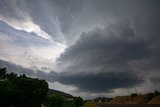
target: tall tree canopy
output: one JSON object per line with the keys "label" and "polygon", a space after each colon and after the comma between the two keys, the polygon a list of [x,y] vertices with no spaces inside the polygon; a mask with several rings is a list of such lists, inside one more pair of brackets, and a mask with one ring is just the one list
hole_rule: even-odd
{"label": "tall tree canopy", "polygon": [[31,78],[24,75],[17,76],[17,74],[11,73],[7,73],[7,72],[6,68],[0,68],[0,105],[4,105],[6,107],[25,107],[40,107],[41,105],[45,100],[47,96],[48,86],[47,82],[44,80],[43,80],[36,78]]}

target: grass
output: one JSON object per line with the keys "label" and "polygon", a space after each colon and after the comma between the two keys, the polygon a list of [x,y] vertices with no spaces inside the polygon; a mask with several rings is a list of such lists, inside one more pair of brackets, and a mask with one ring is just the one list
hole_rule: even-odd
{"label": "grass", "polygon": [[83,107],[100,107],[94,103],[90,102],[86,102]]}

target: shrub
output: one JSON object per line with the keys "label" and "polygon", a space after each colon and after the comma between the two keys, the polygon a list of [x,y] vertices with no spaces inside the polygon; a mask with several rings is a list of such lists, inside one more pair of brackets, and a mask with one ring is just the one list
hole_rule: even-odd
{"label": "shrub", "polygon": [[139,95],[135,93],[133,93],[132,95],[131,93],[131,98],[137,97]]}

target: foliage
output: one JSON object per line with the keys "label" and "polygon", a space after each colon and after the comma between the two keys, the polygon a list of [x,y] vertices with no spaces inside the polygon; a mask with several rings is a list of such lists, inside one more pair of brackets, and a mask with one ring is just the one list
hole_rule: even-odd
{"label": "foliage", "polygon": [[154,94],[155,96],[159,96],[160,94],[160,92],[156,90],[155,90]]}
{"label": "foliage", "polygon": [[135,93],[133,93],[132,95],[131,93],[131,98],[136,97],[139,95]]}
{"label": "foliage", "polygon": [[45,106],[48,107],[82,107],[83,105],[83,99],[79,97],[74,97],[70,98],[74,100],[68,100],[64,97],[57,94],[55,94],[48,96],[48,98],[46,99]]}
{"label": "foliage", "polygon": [[76,97],[74,101],[75,106],[78,107],[79,107],[83,106],[84,102],[83,104],[83,99],[80,97]]}
{"label": "foliage", "polygon": [[62,106],[63,107],[76,107],[74,103],[70,101],[65,101]]}
{"label": "foliage", "polygon": [[6,68],[0,68],[0,105],[2,105],[5,107],[41,107],[41,104],[43,104],[47,107],[82,107],[83,105],[83,99],[80,97],[72,97],[70,101],[66,98],[57,94],[47,96],[48,86],[47,82],[44,80],[43,80],[36,78],[32,78],[28,77],[25,75],[24,74],[19,76],[17,74],[11,73],[7,73],[7,72]]}
{"label": "foliage", "polygon": [[7,73],[6,68],[0,68],[0,104],[5,106],[6,107],[11,107],[9,106],[16,107],[35,107],[40,107],[42,103],[43,103],[47,96],[48,86],[47,82],[45,80],[41,80],[36,78],[30,78],[25,75],[23,75],[17,76],[16,74],[12,73]]}
{"label": "foliage", "polygon": [[45,103],[46,107],[62,107],[63,104],[65,100],[65,98],[57,94],[53,95],[51,95],[47,97],[47,99]]}
{"label": "foliage", "polygon": [[154,97],[154,94],[152,93],[148,93],[144,95],[144,98],[149,101]]}

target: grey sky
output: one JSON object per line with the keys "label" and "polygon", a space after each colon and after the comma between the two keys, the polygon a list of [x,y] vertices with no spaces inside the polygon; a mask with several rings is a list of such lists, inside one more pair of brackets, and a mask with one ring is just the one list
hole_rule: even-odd
{"label": "grey sky", "polygon": [[[115,90],[121,90],[120,93],[125,89],[139,88],[143,92],[154,90],[159,86],[160,75],[159,71],[160,57],[160,35],[160,13],[159,15],[160,7],[160,0],[0,0],[0,56],[1,62],[9,61],[14,62],[11,64],[13,69],[18,70],[18,74],[25,73],[31,76],[35,76],[46,79],[50,82],[56,82],[67,87],[74,87],[75,90],[67,90],[75,94],[79,94],[85,97],[84,93],[91,93],[97,96],[105,92],[111,95],[115,95]],[[21,65],[20,70],[17,69],[16,64]],[[6,62],[10,69],[10,62]],[[51,87],[51,88],[60,86],[53,83],[56,86]],[[61,86],[60,90],[65,91]],[[147,86],[148,90],[145,90]]]}

